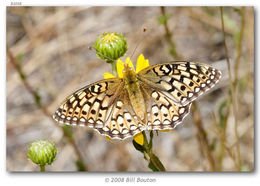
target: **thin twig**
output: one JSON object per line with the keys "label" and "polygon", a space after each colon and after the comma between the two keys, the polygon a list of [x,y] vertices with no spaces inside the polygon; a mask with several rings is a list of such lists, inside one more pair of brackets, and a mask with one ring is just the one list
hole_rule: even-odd
{"label": "thin twig", "polygon": [[206,132],[203,126],[203,123],[201,119],[199,109],[196,102],[193,102],[193,106],[191,110],[193,118],[193,120],[197,129],[199,142],[201,150],[203,150],[204,154],[206,157],[209,163],[211,170],[211,171],[215,171],[215,161],[211,152],[209,143],[208,141]]}
{"label": "thin twig", "polygon": [[231,65],[230,63],[228,50],[226,42],[226,38],[225,27],[224,23],[223,12],[222,7],[220,7],[221,15],[222,30],[224,43],[224,47],[226,56],[226,60],[228,69],[228,73],[230,82],[230,86],[232,86],[232,78],[231,69]]}
{"label": "thin twig", "polygon": [[[220,7],[221,16],[222,30],[224,43],[226,58],[228,68],[229,78],[231,90],[231,96],[233,111],[235,125],[234,129],[235,131],[236,141],[237,139],[236,147],[238,163],[238,171],[240,170],[241,164],[240,150],[240,146],[238,130],[238,124],[236,100],[236,96],[235,92],[236,88],[236,77],[237,79],[236,75],[234,80],[232,80],[231,71],[230,63],[229,59],[229,55],[227,46],[226,41],[225,27],[224,20],[223,11],[223,7]],[[239,59],[238,57],[238,61],[239,63]],[[238,68],[238,65],[237,66]]]}
{"label": "thin twig", "polygon": [[[239,169],[239,167],[236,161],[234,154],[231,149],[232,147],[231,145],[230,148],[227,144],[226,137],[226,129],[225,131],[227,124],[227,118],[228,118],[230,109],[228,109],[227,117],[226,116],[225,124],[226,122],[224,131],[222,128],[221,129],[217,123],[217,121],[216,117],[214,113],[212,115],[214,122],[214,124],[216,128],[219,138],[220,136],[221,142],[221,149],[225,149],[230,157],[233,161],[236,168]],[[221,171],[222,169],[222,158],[220,154],[219,161],[220,166],[218,170]]]}
{"label": "thin twig", "polygon": [[[234,73],[234,80],[233,84],[234,88],[233,88],[234,90],[234,111],[236,115],[236,120],[238,119],[237,116],[237,110],[235,110],[239,106],[238,103],[237,99],[238,97],[237,87],[238,83],[238,72],[240,61],[241,54],[242,48],[242,43],[244,34],[245,22],[245,9],[246,8],[242,7],[241,14],[241,25],[240,30],[238,43],[237,52],[235,60]],[[238,131],[238,122],[235,122],[235,131],[236,139],[237,141],[236,146],[238,157],[238,164],[241,169],[242,164],[240,154],[240,141]]]}
{"label": "thin twig", "polygon": [[[205,25],[210,26],[215,29],[217,30],[221,30],[222,29],[220,24],[220,20],[214,16],[210,15],[204,11],[199,8],[184,8],[183,10],[193,19],[198,21]],[[225,30],[226,34],[234,36],[233,35],[235,34],[233,29],[229,27],[228,26]]]}
{"label": "thin twig", "polygon": [[238,77],[238,71],[240,63],[241,54],[242,50],[242,42],[244,34],[245,24],[245,7],[242,7],[241,14],[241,24],[239,38],[238,42],[236,58],[235,57],[234,73],[234,78],[235,76],[234,80],[236,85],[237,85]]}
{"label": "thin twig", "polygon": [[[206,158],[207,158],[210,165],[212,171],[216,170],[215,169],[215,163],[214,159],[210,150],[210,146],[206,135],[206,132],[203,127],[203,123],[201,119],[199,110],[197,105],[195,101],[193,104],[192,111],[193,119],[198,132],[198,134],[197,138],[199,142],[202,153],[205,154]],[[165,29],[167,41],[170,43],[171,49],[172,49],[170,53],[174,58],[179,59],[181,58],[179,54],[177,53],[176,46],[174,41],[173,36],[170,32],[168,27],[167,18],[163,24]],[[162,6],[161,9],[162,16],[167,17],[164,6],[163,8]]]}
{"label": "thin twig", "polygon": [[170,46],[170,54],[177,60],[181,59],[182,58],[178,53],[176,47],[176,45],[174,41],[173,35],[170,31],[168,26],[167,15],[165,9],[165,7],[160,7],[162,16],[163,16],[165,20],[163,24],[165,31],[165,36]]}
{"label": "thin twig", "polygon": [[[49,118],[51,115],[47,110],[45,107],[44,108],[40,102],[37,102],[36,98],[35,98],[38,94],[32,87],[27,80],[27,79],[17,61],[10,50],[8,46],[7,47],[7,54],[9,58],[10,62],[14,67],[20,76],[23,83],[28,92],[32,95],[35,100],[35,102],[36,106],[40,109],[45,116]],[[57,125],[57,123],[53,121],[53,124],[57,127],[63,131],[64,136],[66,136],[66,137],[76,153],[77,157],[78,155],[78,160],[83,163],[85,170],[87,170],[87,166],[85,164],[82,156],[73,138],[66,133],[63,127],[60,127],[60,125]]]}

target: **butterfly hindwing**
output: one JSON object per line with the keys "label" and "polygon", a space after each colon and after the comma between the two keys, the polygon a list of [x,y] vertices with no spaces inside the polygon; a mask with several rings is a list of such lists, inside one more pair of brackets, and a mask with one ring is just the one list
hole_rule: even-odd
{"label": "butterfly hindwing", "polygon": [[[130,137],[131,137],[142,131],[146,129],[145,125],[141,122],[138,119],[135,115],[132,110],[128,105],[128,103],[127,99],[123,99],[119,98],[114,105],[111,114],[111,116],[108,122],[101,128],[97,128],[98,131],[102,134],[114,139],[124,139]],[[122,96],[126,96],[125,92]]]}
{"label": "butterfly hindwing", "polygon": [[145,89],[147,90],[142,90],[145,92],[147,105],[147,129],[150,130],[159,130],[172,129],[176,127],[179,123],[181,123],[184,118],[189,112],[191,104],[191,103],[185,106],[178,106],[175,104],[168,98],[162,93],[160,91],[153,89]]}

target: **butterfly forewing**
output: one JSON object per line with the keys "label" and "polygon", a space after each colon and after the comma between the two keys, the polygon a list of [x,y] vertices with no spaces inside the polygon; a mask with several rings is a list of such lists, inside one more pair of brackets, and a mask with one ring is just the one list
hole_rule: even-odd
{"label": "butterfly forewing", "polygon": [[65,100],[57,110],[53,116],[55,120],[61,123],[75,125],[86,125],[92,127],[103,127],[104,123],[108,120],[112,110],[113,104],[118,97],[119,91],[122,87],[121,79],[117,78],[113,78],[115,79],[103,80],[85,87],[77,91],[65,99]]}
{"label": "butterfly forewing", "polygon": [[149,67],[139,72],[138,75],[139,79],[145,84],[147,84],[151,87],[155,88],[161,91],[164,95],[170,99],[177,105],[184,106],[188,104],[206,91],[211,88],[217,83],[221,76],[221,72],[211,66],[199,63],[189,62],[172,62],[170,63],[160,64]]}
{"label": "butterfly forewing", "polygon": [[138,133],[145,129],[144,124],[139,121],[133,112],[128,102],[126,93],[124,90],[123,85],[121,79],[117,78],[113,79],[103,80],[85,87],[77,91],[65,99],[65,100],[57,110],[53,116],[54,119],[60,123],[72,125],[76,125],[92,127],[98,131],[102,134],[110,137],[116,139],[124,139],[133,136]]}

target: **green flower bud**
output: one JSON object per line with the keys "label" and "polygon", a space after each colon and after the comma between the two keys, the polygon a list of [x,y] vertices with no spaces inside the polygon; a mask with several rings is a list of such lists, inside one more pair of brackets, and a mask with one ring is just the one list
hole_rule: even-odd
{"label": "green flower bud", "polygon": [[36,164],[40,165],[38,166],[43,166],[52,164],[55,159],[57,152],[57,150],[54,144],[46,140],[39,140],[32,142],[28,148],[28,154],[27,154],[30,160]]}
{"label": "green flower bud", "polygon": [[127,48],[127,43],[125,38],[122,34],[114,33],[104,33],[103,35],[99,36],[95,44],[94,43],[94,47],[97,53],[97,56],[101,59],[103,59],[110,63],[114,61],[123,56],[126,52],[128,47]]}

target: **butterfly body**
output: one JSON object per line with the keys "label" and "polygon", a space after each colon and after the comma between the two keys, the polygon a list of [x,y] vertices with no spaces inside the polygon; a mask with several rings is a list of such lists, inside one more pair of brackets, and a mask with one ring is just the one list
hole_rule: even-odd
{"label": "butterfly body", "polygon": [[140,81],[137,77],[137,73],[131,68],[130,68],[127,63],[125,66],[125,70],[123,73],[123,81],[124,85],[123,85],[129,99],[128,99],[133,110],[133,111],[139,120],[141,120],[141,122],[145,123],[144,118],[145,120],[146,114],[146,108],[145,103],[144,96],[141,90],[141,86]]}
{"label": "butterfly body", "polygon": [[71,95],[62,103],[53,116],[54,119],[60,123],[92,127],[102,134],[115,139],[123,139],[134,136],[144,130],[156,130],[173,129],[180,123],[189,112],[192,101],[214,86],[219,80],[221,76],[221,72],[214,68],[205,64],[183,61],[171,62],[147,67],[141,70],[135,71],[132,65],[125,64],[121,76],[102,80],[82,88]]}

